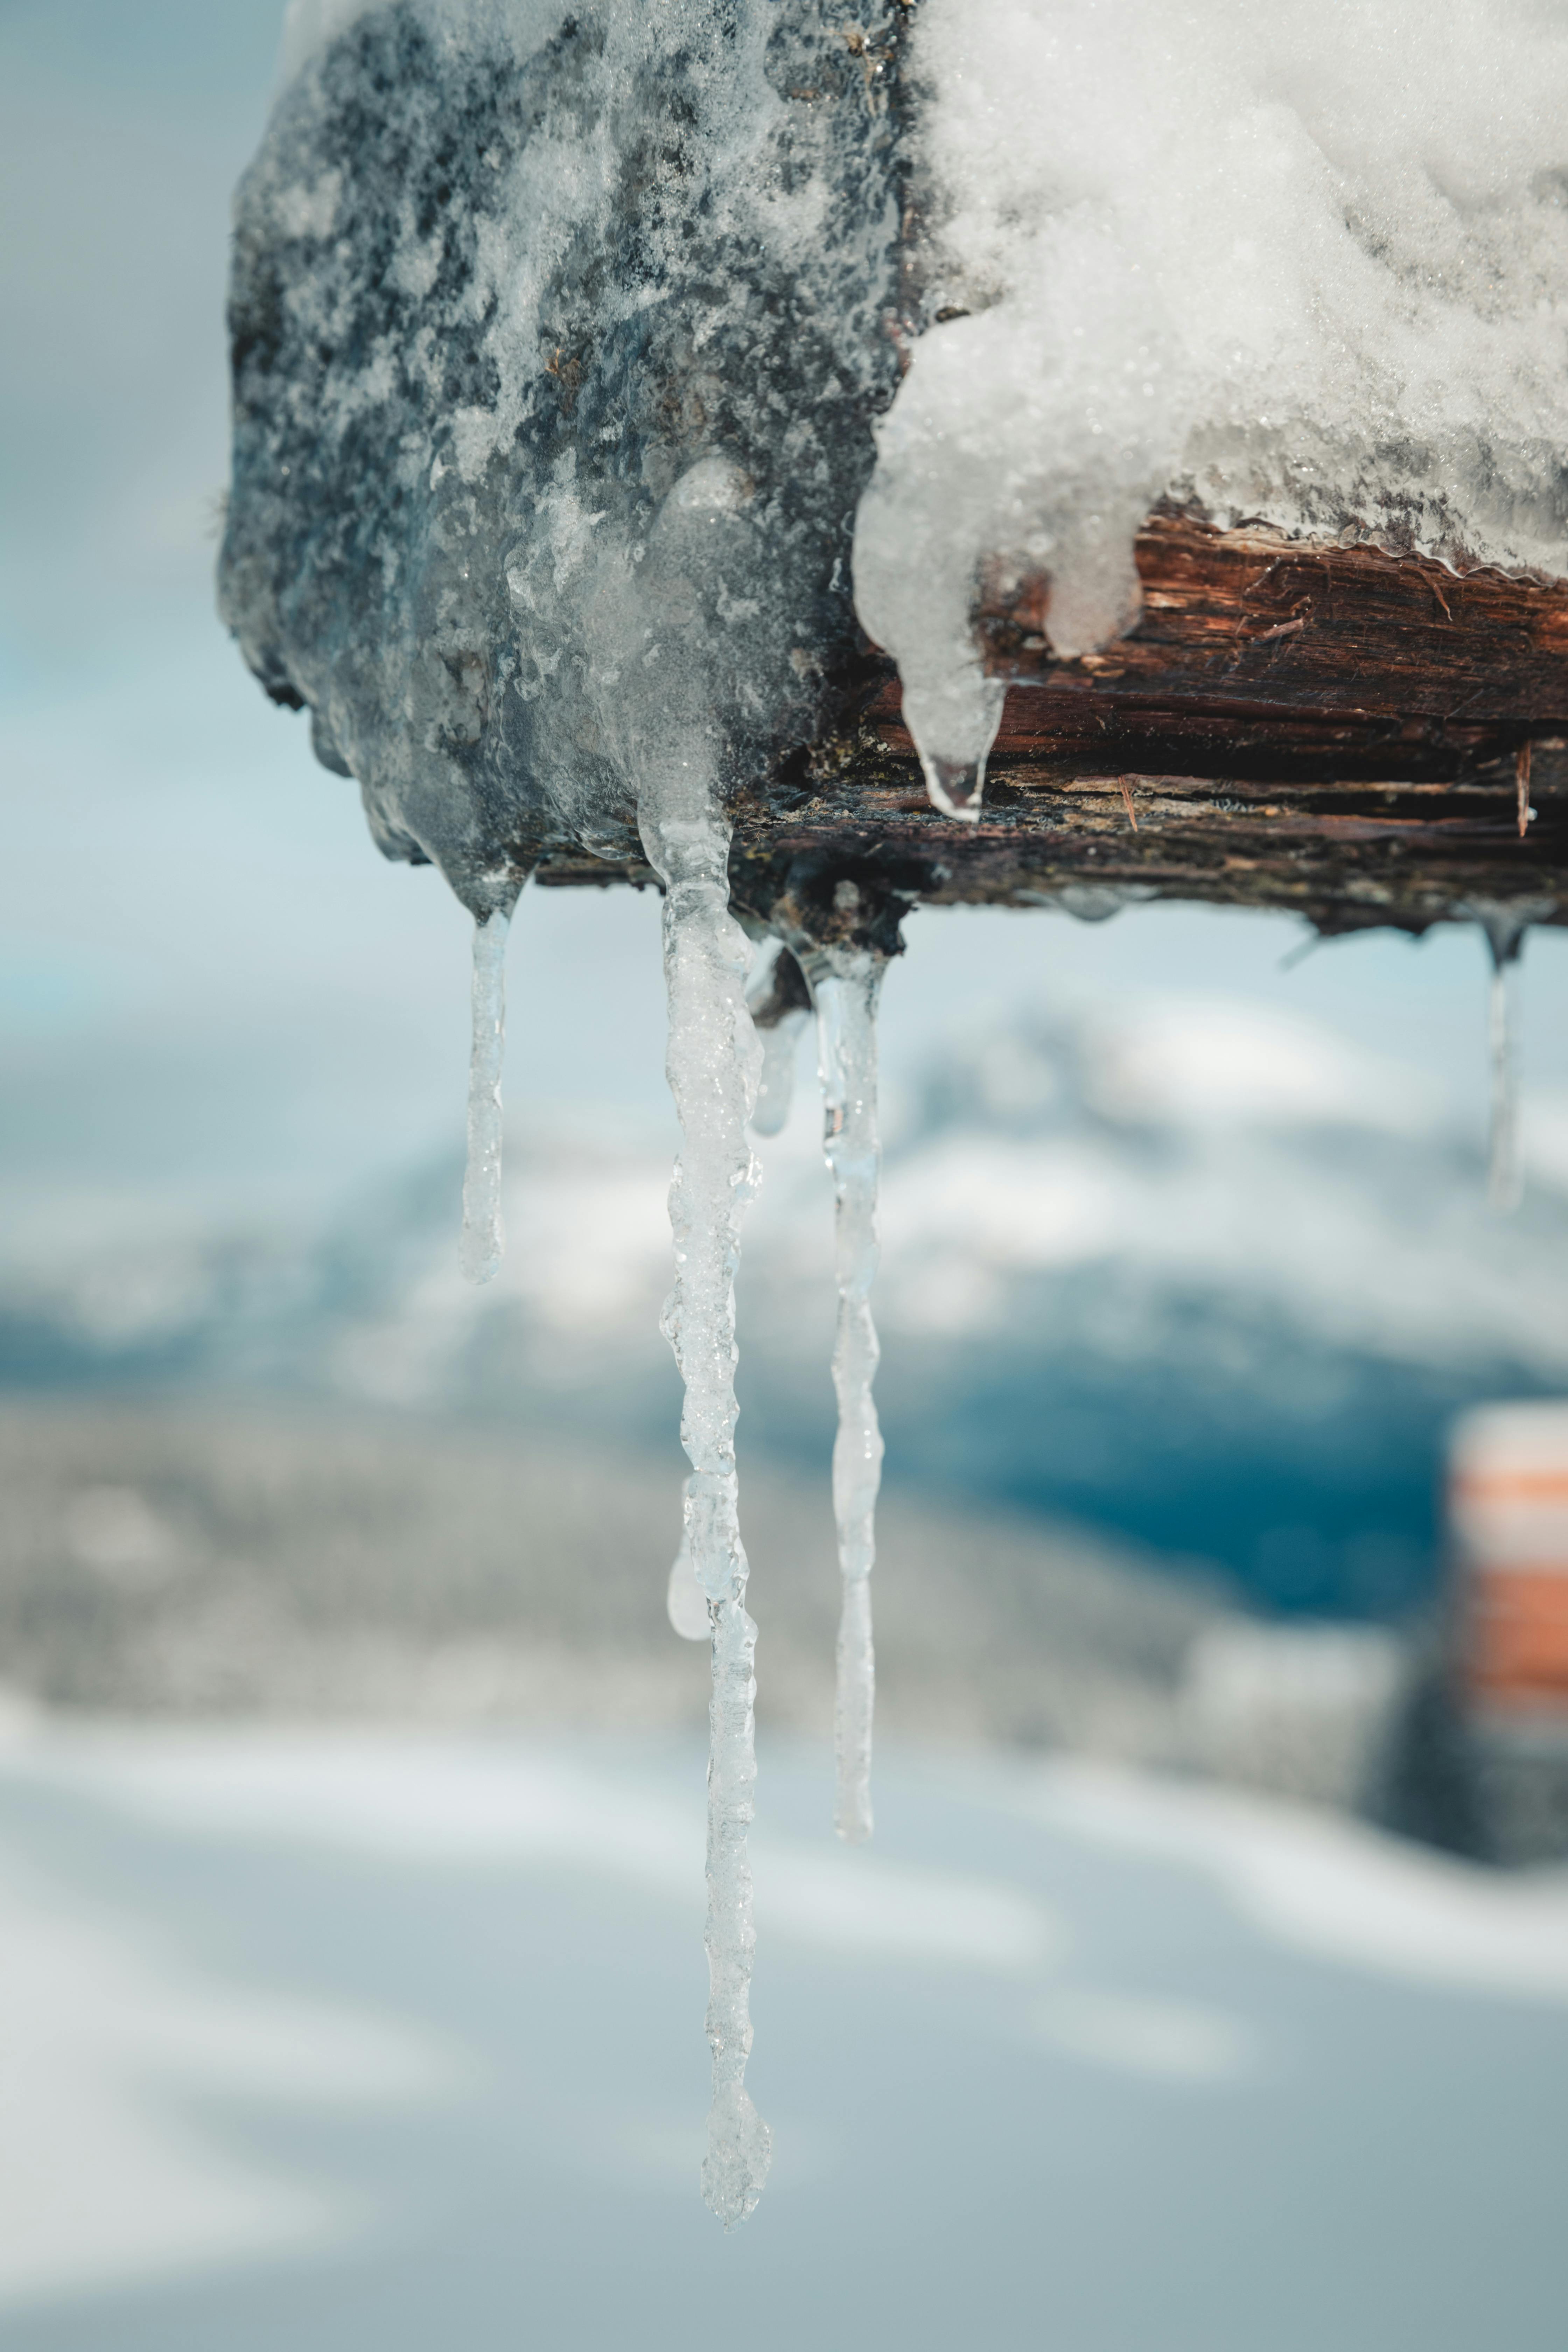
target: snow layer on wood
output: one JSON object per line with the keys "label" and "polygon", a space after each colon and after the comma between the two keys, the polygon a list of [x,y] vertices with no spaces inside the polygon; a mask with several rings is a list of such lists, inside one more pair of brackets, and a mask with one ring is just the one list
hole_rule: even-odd
{"label": "snow layer on wood", "polygon": [[855,554],[857,606],[868,631],[900,660],[908,716],[938,801],[969,798],[999,716],[999,694],[982,674],[968,625],[980,566],[998,557],[1050,573],[1049,637],[1059,655],[1079,654],[1110,639],[1137,612],[1132,532],[1162,494],[1195,499],[1222,524],[1258,516],[1291,530],[1358,531],[1451,558],[1568,570],[1568,21],[1524,0],[926,0],[915,18],[911,64],[921,90],[916,187],[929,237],[922,299],[926,329],[879,442],[879,467],[859,511]]}
{"label": "snow layer on wood", "polygon": [[883,324],[896,290],[899,210],[883,51],[823,0],[662,0],[647,6],[392,0],[357,12],[323,0],[291,21],[291,78],[237,197],[231,306],[235,392],[234,481],[219,578],[222,610],[269,693],[310,709],[318,755],[361,782],[374,835],[388,856],[439,864],[475,915],[488,914],[552,840],[620,858],[638,856],[635,803],[645,752],[698,732],[721,790],[758,778],[781,747],[816,733],[829,698],[829,667],[853,635],[847,526],[874,461],[869,418],[893,394],[898,357]]}

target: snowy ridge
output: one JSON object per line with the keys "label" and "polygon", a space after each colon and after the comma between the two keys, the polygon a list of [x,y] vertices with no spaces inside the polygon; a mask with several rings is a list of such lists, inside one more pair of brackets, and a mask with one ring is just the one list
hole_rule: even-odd
{"label": "snowy ridge", "polygon": [[[1308,1481],[1279,1520],[1312,1525],[1332,1479],[1380,1496],[1373,1521],[1428,1543],[1435,1450],[1447,1412],[1484,1395],[1568,1384],[1568,1105],[1527,1097],[1522,1134],[1530,1184],[1516,1219],[1488,1215],[1481,1154],[1418,1077],[1304,1020],[1231,1002],[1172,998],[1073,1025],[1016,1021],[960,1037],[932,1065],[918,1097],[893,1107],[881,1207],[882,1416],[895,1468],[1119,1526],[1156,1547],[1222,1558],[1245,1575],[1268,1518],[1228,1537],[1213,1519],[1212,1496],[1255,1461],[1258,1486],[1287,1469]],[[441,1166],[387,1190],[317,1243],[214,1244],[69,1264],[0,1294],[0,1338],[17,1373],[306,1384],[387,1404],[520,1409],[651,1438],[669,1426],[676,1401],[656,1321],[669,1267],[663,1139],[531,1119],[514,1143],[503,1192],[511,1253],[483,1295],[461,1281],[451,1244],[457,1171]],[[769,1171],[751,1221],[739,1312],[748,1351],[745,1435],[826,1453],[833,1321],[832,1203],[810,1104],[803,1098],[785,1135],[759,1148]],[[1139,1441],[1131,1456],[1117,1432],[1132,1413]]]}

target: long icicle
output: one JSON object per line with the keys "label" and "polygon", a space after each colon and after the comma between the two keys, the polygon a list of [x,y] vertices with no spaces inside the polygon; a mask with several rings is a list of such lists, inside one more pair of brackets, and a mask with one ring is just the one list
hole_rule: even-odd
{"label": "long icicle", "polygon": [[754,1625],[743,1604],[749,1567],[740,1536],[735,1455],[735,1283],[742,1217],[758,1178],[746,1131],[756,1094],[762,1057],[743,994],[752,950],[728,910],[728,831],[700,760],[674,761],[643,790],[639,811],[644,845],[665,887],[662,940],[668,1003],[668,1076],[684,1139],[669,1193],[677,1277],[662,1320],[685,1382],[681,1437],[692,1466],[684,1493],[684,1551],[709,1607],[711,1633],[706,1945],[710,1973],[706,2030],[712,2054],[712,2096],[702,2177],[704,2200],[729,2229],[750,2214],[762,2193],[771,2158],[771,2137],[744,2088],[752,2033],[749,2008],[754,1936],[747,1832],[754,1812]]}
{"label": "long icicle", "polygon": [[467,1128],[468,1151],[458,1262],[465,1278],[478,1286],[490,1281],[498,1270],[505,1249],[500,1204],[503,1145],[501,1085],[505,1032],[505,958],[510,922],[510,908],[496,908],[476,921],[473,944],[472,1029]]}
{"label": "long icicle", "polygon": [[837,1654],[836,1743],[836,1827],[848,1843],[865,1842],[873,1830],[870,1778],[875,1685],[870,1579],[875,1555],[875,1516],[884,1450],[872,1390],[880,1351],[868,1300],[879,1257],[877,1221],[880,1153],[878,1119],[876,1015],[886,960],[873,951],[837,947],[816,950],[807,964],[816,1012],[819,1074],[825,1113],[824,1150],[835,1182],[837,1320],[833,1368],[839,1418],[833,1458],[833,1489],[842,1584],[842,1607]]}

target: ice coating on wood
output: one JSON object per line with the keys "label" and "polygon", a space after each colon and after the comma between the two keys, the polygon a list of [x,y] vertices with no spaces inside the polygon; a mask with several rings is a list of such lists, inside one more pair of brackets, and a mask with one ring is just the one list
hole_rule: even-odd
{"label": "ice coating on wood", "polygon": [[705,1942],[710,1969],[707,2032],[712,2053],[712,2099],[702,2178],[704,2200],[728,2228],[748,2216],[761,2194],[770,2160],[770,2136],[746,2093],[743,2075],[752,2041],[749,2000],[754,1936],[747,1832],[754,1811],[754,1627],[744,1607],[748,1566],[739,1528],[735,1450],[735,1287],[742,1218],[758,1177],[746,1129],[757,1090],[761,1054],[744,994],[752,949],[728,908],[729,828],[720,814],[703,745],[673,741],[646,779],[639,806],[644,847],[665,887],[663,937],[668,1017],[667,1071],[683,1136],[669,1197],[677,1276],[663,1320],[685,1384],[681,1435],[692,1469],[685,1486],[683,1556],[709,1609],[712,1639]]}
{"label": "ice coating on wood", "polygon": [[1137,524],[1162,496],[1195,500],[1221,524],[1256,516],[1292,530],[1358,533],[1456,560],[1568,569],[1568,19],[1522,0],[926,0],[915,16],[909,70],[921,92],[915,175],[922,325],[894,407],[878,426],[879,467],[859,509],[854,562],[858,612],[869,634],[899,659],[909,720],[938,803],[974,792],[1001,706],[977,659],[969,618],[983,565],[1049,573],[1048,635],[1058,655],[1083,654],[1112,638],[1139,608],[1131,547]]}
{"label": "ice coating on wood", "polygon": [[862,1843],[873,1831],[870,1779],[875,1676],[869,1579],[875,1558],[875,1513],[884,1450],[872,1390],[880,1351],[868,1300],[879,1257],[877,1214],[880,1157],[877,1102],[876,1015],[886,960],[870,950],[843,946],[824,949],[805,959],[816,1012],[819,1077],[824,1105],[824,1149],[835,1185],[837,1318],[833,1370],[839,1418],[833,1457],[833,1489],[842,1586],[842,1612],[837,1643],[836,1723],[837,1786],[836,1827],[846,1842]]}
{"label": "ice coating on wood", "polygon": [[552,844],[635,859],[641,750],[672,712],[701,736],[721,793],[753,783],[791,744],[811,741],[837,705],[853,635],[847,525],[874,459],[869,420],[893,395],[898,357],[884,327],[898,285],[897,130],[886,100],[897,20],[861,31],[825,0],[665,0],[646,7],[531,0],[316,0],[291,21],[292,71],[237,199],[230,312],[235,400],[233,483],[220,569],[221,609],[269,694],[310,709],[318,756],[359,782],[374,837],[389,856],[437,863],[477,916],[488,873],[526,869]]}
{"label": "ice coating on wood", "polygon": [[[673,1630],[684,1640],[709,1641],[712,1630],[709,1601],[697,1577],[689,1548],[684,1534],[668,1575],[666,1597],[667,1615]],[[683,1517],[685,1507],[683,1489]]]}
{"label": "ice coating on wood", "polygon": [[502,1072],[505,1037],[505,959],[510,916],[499,908],[475,925],[473,945],[472,1024],[467,1130],[467,1158],[459,1258],[464,1277],[477,1285],[490,1281],[498,1270],[505,1249],[500,1203],[503,1150]]}

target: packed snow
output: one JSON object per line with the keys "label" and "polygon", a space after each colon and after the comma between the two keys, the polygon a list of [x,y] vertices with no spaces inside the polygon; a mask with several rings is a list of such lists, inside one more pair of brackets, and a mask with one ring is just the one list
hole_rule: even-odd
{"label": "packed snow", "polygon": [[1133,533],[1158,499],[1193,500],[1222,525],[1256,517],[1291,531],[1353,535],[1453,560],[1568,570],[1568,506],[1560,458],[1568,420],[1568,25],[1525,0],[1292,0],[1262,10],[1241,0],[1133,0],[1109,11],[1089,0],[925,0],[913,19],[917,184],[928,229],[921,334],[892,411],[878,425],[879,466],[859,510],[854,559],[858,610],[870,635],[895,654],[932,797],[973,812],[1002,698],[977,659],[969,620],[981,567],[996,560],[1051,575],[1047,631],[1058,656],[1092,651],[1137,615]]}

